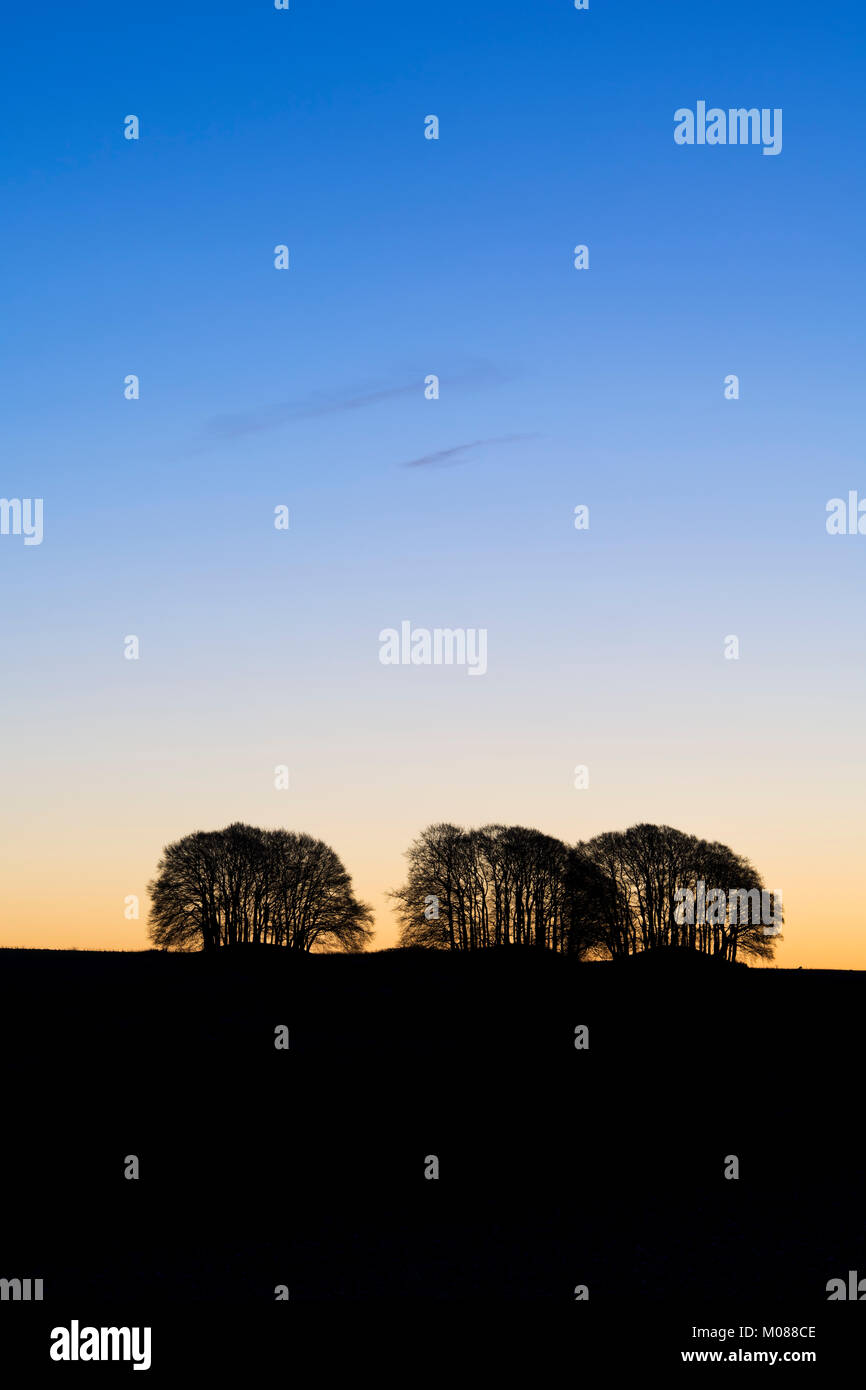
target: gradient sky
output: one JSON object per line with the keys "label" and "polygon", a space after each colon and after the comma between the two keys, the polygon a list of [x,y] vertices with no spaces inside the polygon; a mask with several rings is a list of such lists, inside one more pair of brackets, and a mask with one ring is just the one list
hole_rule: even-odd
{"label": "gradient sky", "polygon": [[[865,536],[829,537],[826,501],[866,487],[862,421],[864,368],[863,7],[739,0],[720,5],[550,1],[439,0],[436,4],[295,0],[287,13],[264,1],[173,3],[39,7],[6,17],[2,83],[3,497],[44,497],[44,543],[0,535],[3,618],[0,945],[145,947],[146,887],[165,842],[234,820],[306,830],[332,843],[377,915],[377,946],[397,939],[385,892],[401,882],[406,845],[430,821],[528,823],[571,842],[643,819],[669,823],[746,853],[784,898],[787,924],[778,964],[866,968],[866,918],[859,890],[863,805]],[[381,666],[378,633],[407,619],[417,626],[487,628],[489,672]],[[783,152],[675,145],[673,111],[697,104],[783,108]],[[573,530],[576,504],[591,506],[590,531]],[[141,920],[123,920],[127,894],[141,895]],[[572,268],[576,243],[590,246],[590,270]],[[140,375],[141,400],[124,400],[126,374]],[[290,790],[274,790],[274,765],[290,766]],[[724,400],[726,374],[740,375],[741,399]],[[140,637],[140,661],[123,659],[125,635]],[[441,377],[441,399],[424,400],[426,374]],[[573,789],[575,764],[589,765],[590,789]],[[273,529],[276,505],[290,507],[290,531]],[[740,637],[740,661],[723,659],[726,635]],[[278,243],[290,246],[291,269],[273,269]],[[142,123],[138,142],[122,138],[129,113]],[[440,140],[424,139],[426,115],[439,115]],[[405,465],[472,444],[438,462]]]}

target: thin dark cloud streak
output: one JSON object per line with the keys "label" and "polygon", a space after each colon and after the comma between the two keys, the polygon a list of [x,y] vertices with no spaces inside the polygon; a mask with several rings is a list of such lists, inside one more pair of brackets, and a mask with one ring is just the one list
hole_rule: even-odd
{"label": "thin dark cloud streak", "polygon": [[[215,443],[231,441],[300,421],[356,411],[389,401],[395,401],[421,393],[423,389],[423,377],[406,384],[341,398],[334,398],[303,403],[280,403],[253,411],[221,414],[211,418],[204,427],[205,440],[198,447],[206,447]],[[486,365],[448,379],[450,387],[499,384],[509,379],[496,368]]]}
{"label": "thin dark cloud streak", "polygon": [[413,468],[442,465],[457,460],[458,456],[464,455],[473,450],[488,446],[538,438],[538,434],[516,434],[480,439],[428,454],[421,457],[403,462],[402,467]]}
{"label": "thin dark cloud streak", "polygon": [[261,411],[216,416],[208,423],[207,430],[210,439],[231,440],[274,428],[297,421],[356,410],[388,400],[398,399],[418,390],[417,383],[413,385],[386,389],[342,400],[328,401],[318,405],[298,406],[286,404],[265,408]]}

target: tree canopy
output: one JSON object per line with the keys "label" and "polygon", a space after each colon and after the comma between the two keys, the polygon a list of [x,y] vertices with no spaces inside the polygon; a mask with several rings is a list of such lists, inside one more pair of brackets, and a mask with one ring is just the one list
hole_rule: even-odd
{"label": "tree canopy", "polygon": [[237,822],[219,831],[195,832],[165,847],[150,888],[151,902],[149,933],[154,946],[165,949],[209,951],[240,944],[268,943],[303,951],[334,949],[361,951],[372,934],[370,908],[355,898],[349,876],[336,853],[320,839],[282,829],[264,830]]}
{"label": "tree canopy", "polygon": [[407,882],[393,893],[404,945],[463,950],[515,944],[567,952],[581,956],[615,956],[662,947],[684,947],[729,960],[744,956],[771,960],[779,931],[782,904],[768,892],[752,863],[720,843],[709,842],[667,826],[640,824],[623,831],[606,832],[573,847],[534,829],[493,825],[469,831],[443,822],[427,827],[409,848]]}

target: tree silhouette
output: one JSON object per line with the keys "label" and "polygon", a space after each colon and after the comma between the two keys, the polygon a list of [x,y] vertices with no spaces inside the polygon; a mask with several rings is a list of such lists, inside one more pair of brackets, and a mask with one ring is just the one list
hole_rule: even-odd
{"label": "tree silhouette", "polygon": [[[402,944],[461,950],[516,944],[586,956],[620,956],[663,947],[685,947],[733,961],[740,954],[762,959],[772,959],[777,935],[767,936],[761,910],[777,906],[753,866],[724,845],[704,841],[668,826],[640,824],[623,831],[603,833],[573,848],[534,829],[494,825],[467,831],[446,822],[427,827],[407,850],[408,872],[405,884],[390,895],[396,903]],[[684,895],[691,893],[694,910],[689,913]]]}
{"label": "tree silhouette", "polygon": [[596,908],[603,898],[602,875],[595,865],[557,839],[530,828],[492,825],[468,832],[445,822],[427,827],[407,851],[409,864],[406,884],[392,893],[402,928],[402,944],[467,950],[515,944],[582,954],[596,943],[603,924]]}
{"label": "tree silhouette", "polygon": [[263,830],[237,822],[219,831],[193,833],[166,847],[159,862],[156,877],[148,886],[152,901],[148,931],[153,944],[161,949],[210,951],[240,944],[270,943],[301,951],[324,949],[362,950],[371,936],[372,911],[354,897],[349,876],[336,853],[319,839],[285,830]]}
{"label": "tree silhouette", "polygon": [[[772,959],[778,934],[766,935],[762,912],[765,907],[777,918],[774,894],[767,895],[761,876],[749,861],[722,844],[703,840],[670,827],[643,823],[618,832],[606,832],[577,847],[579,854],[595,864],[609,881],[611,899],[609,930],[605,943],[612,956],[665,946],[683,946],[733,961],[739,954],[758,959]],[[687,889],[697,903],[690,922],[677,895]],[[700,884],[706,897],[715,890],[717,902],[700,907]]]}

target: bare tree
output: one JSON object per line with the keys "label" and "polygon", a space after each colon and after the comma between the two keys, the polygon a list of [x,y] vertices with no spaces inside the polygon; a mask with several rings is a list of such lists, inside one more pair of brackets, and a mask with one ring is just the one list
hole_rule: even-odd
{"label": "bare tree", "polygon": [[591,882],[601,896],[600,871],[560,841],[534,829],[493,825],[467,831],[447,823],[426,828],[407,850],[408,872],[405,884],[392,893],[401,927],[403,944],[472,951],[493,946],[519,945],[582,954],[596,943],[600,919],[589,897]]}
{"label": "bare tree", "polygon": [[[670,827],[643,823],[619,832],[607,832],[578,847],[578,852],[597,865],[608,878],[612,895],[606,948],[612,956],[667,946],[683,946],[734,961],[739,955],[771,960],[779,933],[765,933],[764,909],[775,910],[773,895],[767,895],[761,877],[751,863],[722,844],[702,840]],[[746,915],[738,909],[741,894],[746,895],[749,910]],[[691,894],[691,911],[683,911],[685,893]]]}
{"label": "bare tree", "polygon": [[157,876],[149,887],[152,902],[148,932],[154,945],[164,949],[209,951],[238,944],[271,943],[302,951],[329,949],[362,950],[371,936],[371,908],[355,899],[349,875],[334,851],[319,839],[285,830],[263,830],[236,822],[220,831],[193,833],[166,847],[158,865]]}
{"label": "bare tree", "polygon": [[[426,828],[407,850],[408,872],[405,884],[393,893],[404,945],[467,950],[514,944],[587,956],[621,956],[675,945],[735,961],[739,955],[771,960],[777,936],[766,934],[763,909],[775,907],[753,865],[724,845],[708,842],[668,826],[642,823],[623,831],[606,832],[572,848],[536,830],[518,826],[491,825],[468,831],[444,822]],[[683,894],[691,893],[694,911],[682,913]]]}

